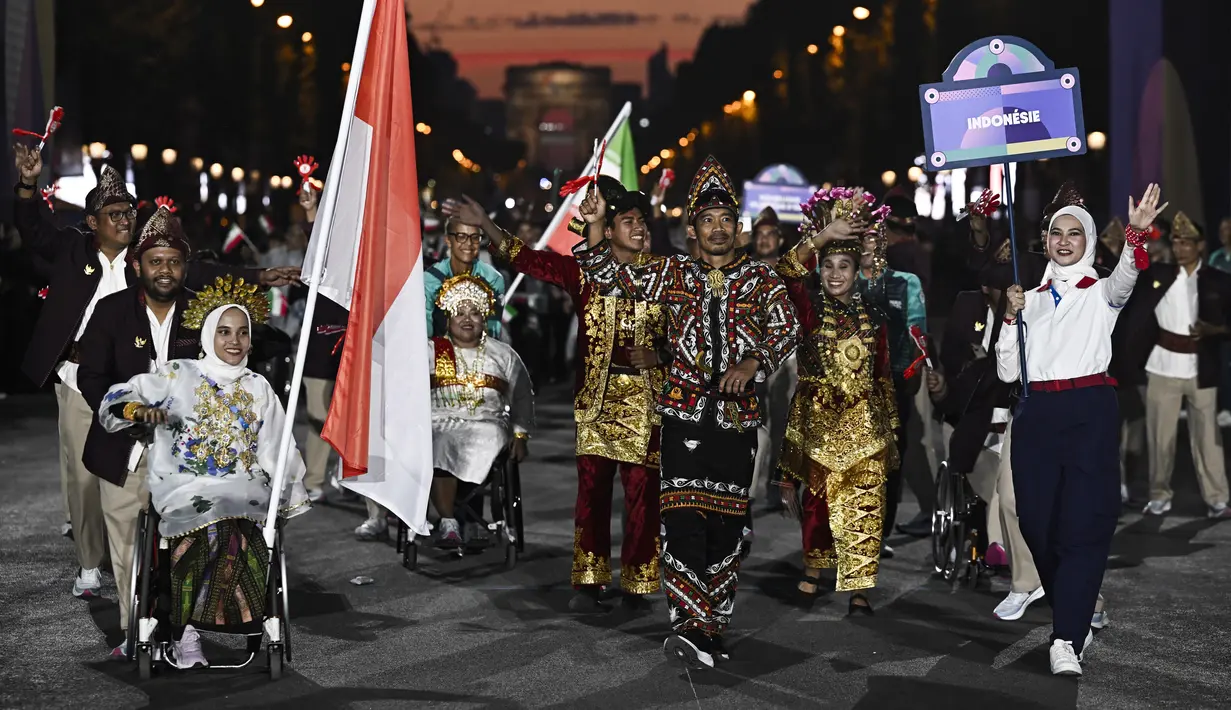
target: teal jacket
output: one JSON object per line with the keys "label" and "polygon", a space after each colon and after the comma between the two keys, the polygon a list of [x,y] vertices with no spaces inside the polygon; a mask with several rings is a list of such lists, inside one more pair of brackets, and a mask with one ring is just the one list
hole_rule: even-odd
{"label": "teal jacket", "polygon": [[[444,282],[453,276],[450,259],[446,258],[426,268],[424,275],[428,337],[443,336],[445,332],[434,332],[438,329],[434,324],[440,317],[435,302],[440,289]],[[472,266],[472,273],[488,284],[494,292],[496,305],[487,321],[486,327],[489,335],[500,338],[502,327],[503,300],[505,289],[504,276],[493,267],[481,261],[476,261]]]}
{"label": "teal jacket", "polygon": [[910,326],[918,326],[923,333],[927,333],[926,303],[920,280],[917,275],[886,268],[883,275],[877,279],[870,281],[859,275],[859,289],[865,302],[881,312],[888,325],[888,337],[890,352],[891,370],[896,378],[901,378],[904,372],[921,353],[910,335]]}

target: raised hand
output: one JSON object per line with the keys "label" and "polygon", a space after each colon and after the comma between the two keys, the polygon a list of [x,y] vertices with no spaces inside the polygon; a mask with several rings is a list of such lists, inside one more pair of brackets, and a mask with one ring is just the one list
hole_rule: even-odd
{"label": "raised hand", "polygon": [[1151,182],[1147,187],[1140,201],[1135,204],[1131,194],[1128,199],[1128,209],[1130,225],[1135,231],[1142,232],[1149,230],[1154,221],[1161,212],[1165,210],[1169,203],[1164,203],[1158,207],[1158,203],[1161,198],[1161,189],[1159,185]]}
{"label": "raised hand", "polygon": [[468,196],[464,195],[458,200],[451,199],[445,200],[441,210],[444,215],[457,218],[467,225],[481,228],[487,219],[487,215],[479,203]]}
{"label": "raised hand", "polygon": [[966,204],[966,212],[972,219],[977,217],[981,218],[985,218],[990,216],[1000,207],[1001,201],[1000,195],[991,191],[990,189],[984,189],[980,196],[972,203]]}
{"label": "raised hand", "polygon": [[588,224],[594,224],[602,222],[605,218],[606,202],[600,191],[595,187],[591,187],[581,202],[579,209],[582,218]]}
{"label": "raised hand", "polygon": [[42,162],[41,151],[17,142],[14,146],[15,158],[15,164],[22,183],[30,185],[36,184],[42,170]]}

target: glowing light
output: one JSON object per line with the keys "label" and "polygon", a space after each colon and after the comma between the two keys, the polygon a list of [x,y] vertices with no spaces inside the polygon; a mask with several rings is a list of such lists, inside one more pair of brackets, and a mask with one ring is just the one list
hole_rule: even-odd
{"label": "glowing light", "polygon": [[780,70],[775,70],[773,73],[773,77],[776,79],[782,79],[784,75],[783,71],[779,69]]}
{"label": "glowing light", "polygon": [[870,11],[866,7],[858,6],[852,9],[853,17],[857,20],[866,20],[870,15]]}
{"label": "glowing light", "polygon": [[311,32],[306,31],[301,35],[301,39],[303,43],[308,43],[312,41],[313,36]]}
{"label": "glowing light", "polygon": [[246,196],[242,193],[237,196],[235,205],[236,213],[240,215],[244,214],[246,210],[247,204]]}
{"label": "glowing light", "polygon": [[648,128],[650,124],[650,120],[647,118],[641,118],[639,121],[639,126],[642,128]]}
{"label": "glowing light", "polygon": [[452,153],[452,157],[459,163],[465,159],[464,155],[460,149],[455,149]]}
{"label": "glowing light", "polygon": [[231,170],[231,177],[233,181],[238,182],[242,181],[244,176],[245,172],[241,167],[236,167]]}
{"label": "glowing light", "polygon": [[648,164],[651,168],[655,168],[661,163],[661,159],[657,156],[653,156]]}
{"label": "glowing light", "polygon": [[650,172],[651,168],[647,165],[643,165],[640,169],[641,174],[646,175]]}
{"label": "glowing light", "polygon": [[174,164],[177,158],[177,153],[174,149],[169,148],[162,150],[161,154],[162,162],[167,165]]}
{"label": "glowing light", "polygon": [[745,90],[742,95],[743,101],[746,103],[751,103],[755,101],[756,97],[755,91],[751,90]]}
{"label": "glowing light", "polygon": [[540,178],[539,185],[542,190],[549,190],[553,187],[551,181],[547,178]]}
{"label": "glowing light", "polygon": [[349,62],[343,62],[341,66],[341,70],[344,72],[349,72],[351,68],[351,66]]}
{"label": "glowing light", "polygon": [[133,158],[138,161],[144,161],[148,155],[148,145],[138,143],[132,145],[130,151]]}
{"label": "glowing light", "polygon": [[845,35],[846,31],[845,27],[841,25],[838,25],[833,28],[832,32],[833,36],[837,37],[841,37]]}
{"label": "glowing light", "polygon": [[293,20],[292,15],[282,15],[277,18],[276,22],[279,27],[285,29],[291,27]]}
{"label": "glowing light", "polygon": [[672,217],[677,218],[681,217],[683,213],[682,208],[678,207],[674,207],[670,213]]}
{"label": "glowing light", "polygon": [[1102,132],[1096,131],[1088,134],[1087,139],[1087,145],[1092,150],[1098,151],[1104,149],[1106,145],[1107,139],[1106,135]]}
{"label": "glowing light", "polygon": [[214,179],[218,179],[222,177],[223,171],[223,166],[218,163],[212,163],[209,169],[209,173]]}
{"label": "glowing light", "polygon": [[515,199],[510,197],[505,200],[505,207],[510,210],[514,208],[516,204]]}
{"label": "glowing light", "polygon": [[281,177],[277,175],[270,176],[270,187],[276,189],[280,186],[281,181]]}
{"label": "glowing light", "polygon": [[673,150],[664,148],[659,154],[661,158],[665,160],[670,159],[673,155]]}
{"label": "glowing light", "polygon": [[814,55],[818,53],[819,47],[815,44],[811,44],[807,46],[807,52]]}
{"label": "glowing light", "polygon": [[415,127],[417,132],[425,135],[429,135],[433,129],[427,124],[422,122],[418,122]]}
{"label": "glowing light", "polygon": [[284,189],[290,189],[292,186],[292,179],[289,175],[285,175],[281,177],[281,187]]}
{"label": "glowing light", "polygon": [[253,181],[259,181],[261,177],[261,172],[258,170],[252,170],[249,174],[249,178]]}
{"label": "glowing light", "polygon": [[881,174],[881,180],[885,187],[891,187],[896,182],[897,176],[895,172],[891,170],[887,170]]}
{"label": "glowing light", "polygon": [[198,157],[193,157],[190,162],[193,169],[198,172],[203,170],[204,166],[204,162],[202,158]]}
{"label": "glowing light", "polygon": [[264,5],[265,0],[250,0],[252,7],[258,8]]}
{"label": "glowing light", "polygon": [[554,211],[554,207],[555,206],[550,203],[546,203],[544,206],[544,211],[548,213],[552,213]]}
{"label": "glowing light", "polygon": [[678,142],[679,146],[682,147],[686,147],[689,143],[689,139],[686,137],[681,137]]}
{"label": "glowing light", "polygon": [[921,177],[923,176],[923,170],[917,166],[913,166],[908,169],[908,177],[911,182],[919,182]]}
{"label": "glowing light", "polygon": [[93,142],[89,144],[88,149],[89,156],[94,160],[101,159],[107,150],[106,144],[101,142]]}
{"label": "glowing light", "polygon": [[224,193],[219,193],[217,200],[217,204],[220,209],[225,211],[227,209],[228,201],[227,195]]}

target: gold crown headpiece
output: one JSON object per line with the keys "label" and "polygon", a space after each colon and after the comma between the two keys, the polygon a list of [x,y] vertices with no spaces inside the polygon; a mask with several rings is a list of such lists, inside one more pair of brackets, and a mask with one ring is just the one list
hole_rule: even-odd
{"label": "gold crown headpiece", "polygon": [[492,313],[495,303],[494,293],[490,286],[481,279],[469,274],[462,274],[450,278],[443,283],[436,298],[436,305],[451,316],[456,315],[462,305],[467,303],[475,305],[486,317]]}
{"label": "gold crown headpiece", "polygon": [[861,218],[871,223],[870,230],[876,238],[873,269],[876,276],[883,272],[887,264],[885,253],[887,247],[885,233],[885,222],[892,212],[887,203],[873,209],[876,199],[873,194],[860,188],[838,186],[819,190],[807,201],[800,205],[804,218],[804,232],[819,233],[839,219],[850,221]]}
{"label": "gold crown headpiece", "polygon": [[268,298],[258,285],[245,283],[243,278],[234,279],[231,275],[216,278],[215,284],[198,291],[195,297],[191,300],[183,318],[184,326],[191,329],[198,330],[202,327],[207,316],[216,309],[229,305],[241,306],[247,310],[252,324],[264,323],[268,319],[270,307]]}

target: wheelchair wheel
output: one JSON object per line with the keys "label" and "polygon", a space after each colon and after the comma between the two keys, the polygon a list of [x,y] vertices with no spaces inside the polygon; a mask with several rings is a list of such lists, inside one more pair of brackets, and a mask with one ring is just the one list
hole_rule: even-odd
{"label": "wheelchair wheel", "polygon": [[936,481],[936,503],[933,515],[931,541],[935,573],[944,575],[946,568],[946,562],[948,558],[948,539],[950,535],[953,518],[952,482],[948,469],[947,463],[943,462],[939,466]]}
{"label": "wheelchair wheel", "polygon": [[505,466],[506,482],[504,494],[505,516],[506,525],[511,527],[515,539],[516,553],[524,553],[524,529],[523,510],[520,485],[520,468],[517,462],[510,460]]}
{"label": "wheelchair wheel", "polygon": [[281,524],[279,523],[278,539],[277,543],[279,563],[279,591],[280,605],[279,614],[282,621],[282,635],[285,658],[288,663],[293,661],[290,617],[289,610],[289,584],[286,569],[286,558],[282,543],[282,537]]}
{"label": "wheelchair wheel", "polygon": [[136,648],[135,652],[138,665],[139,678],[142,680],[149,680],[152,676],[152,648],[151,644],[141,643],[143,644],[134,644]]}
{"label": "wheelchair wheel", "polygon": [[944,580],[956,587],[968,567],[969,551],[969,522],[966,508],[967,498],[964,489],[964,482],[958,475],[951,475],[951,490],[953,494],[951,509],[952,519],[946,544]]}
{"label": "wheelchair wheel", "polygon": [[398,524],[398,530],[396,540],[396,553],[401,554],[405,554],[405,549],[408,543],[408,528],[404,522],[399,519]]}
{"label": "wheelchair wheel", "polygon": [[417,568],[417,544],[413,541],[409,541],[403,546],[402,553],[403,557],[402,562],[404,568],[412,571]]}
{"label": "wheelchair wheel", "polygon": [[148,516],[146,510],[140,510],[138,516],[136,532],[136,539],[134,543],[129,587],[131,598],[129,605],[129,619],[126,631],[126,646],[125,653],[127,660],[131,661],[135,659],[135,655],[137,640],[138,620],[142,617],[147,596],[139,585],[144,585],[147,574],[143,573],[144,563],[148,561],[145,557],[147,520]]}

